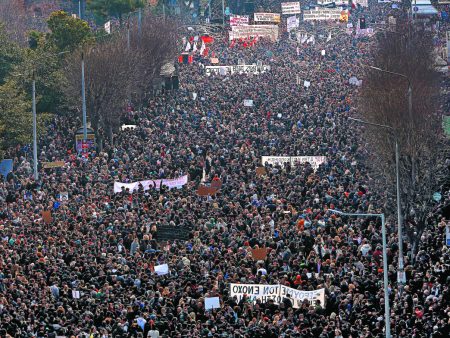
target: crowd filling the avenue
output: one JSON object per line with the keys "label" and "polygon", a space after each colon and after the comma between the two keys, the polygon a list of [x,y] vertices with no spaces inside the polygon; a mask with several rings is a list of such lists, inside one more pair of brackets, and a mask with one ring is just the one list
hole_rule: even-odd
{"label": "crowd filling the avenue", "polygon": [[[348,82],[351,77],[362,78],[362,65],[369,62],[374,37],[349,34],[345,24],[327,21],[299,23],[302,33],[316,38],[302,43],[283,31],[283,18],[277,42],[262,38],[251,44],[237,42],[232,47],[225,31],[209,47],[209,58],[194,54],[192,63],[178,64],[180,89],[163,92],[149,99],[147,107],[124,112],[122,124],[137,126],[116,132],[113,145],[106,139],[102,151],[76,152],[73,144],[81,120],[56,116],[39,142],[38,162],[65,161],[62,168],[39,169],[39,182],[34,182],[32,156],[26,147],[10,149],[6,157],[14,160],[14,169],[0,185],[0,337],[251,337],[358,338],[383,337],[385,333],[381,223],[378,218],[351,218],[332,213],[330,208],[352,213],[382,213],[380,195],[373,191],[364,161],[364,144],[348,118],[357,115],[355,101],[360,86]],[[397,285],[398,245],[395,214],[387,221],[387,253],[392,337],[449,337],[449,249],[444,241],[447,222],[437,209],[433,226],[425,229],[413,264],[407,254],[412,248],[404,241],[406,284]],[[370,8],[357,6],[348,18],[355,28],[360,17],[373,24],[386,21],[389,13],[401,14],[389,4],[370,3]],[[205,74],[212,52],[220,65],[257,64],[271,67],[262,73]],[[262,163],[262,156],[325,156],[323,163],[302,162],[274,165]],[[159,240],[158,229],[171,227],[188,239]],[[215,184],[220,187],[215,194],[199,196],[199,185]],[[115,187],[114,182],[129,183],[161,180],[153,184]],[[170,189],[163,181],[188,176]],[[280,2],[271,0],[269,8],[280,12]],[[449,193],[444,193],[441,204],[448,203]],[[186,30],[187,37],[196,33]]]}

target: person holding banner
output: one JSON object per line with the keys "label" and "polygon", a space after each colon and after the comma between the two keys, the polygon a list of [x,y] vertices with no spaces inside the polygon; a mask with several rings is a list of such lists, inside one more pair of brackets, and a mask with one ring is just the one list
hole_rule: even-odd
{"label": "person holding banner", "polygon": [[[134,125],[133,129],[115,131],[113,144],[107,137],[103,149],[79,157],[72,147],[78,121],[74,116],[55,116],[42,140],[40,163],[65,163],[58,170],[41,168],[41,182],[33,182],[28,150],[16,146],[4,154],[13,161],[12,171],[0,185],[0,336],[73,337],[104,335],[115,337],[334,337],[384,337],[382,266],[379,252],[381,224],[369,219],[345,219],[328,211],[335,208],[351,212],[379,209],[384,200],[369,189],[369,174],[360,160],[362,147],[347,120],[353,113],[357,87],[349,85],[349,77],[363,78],[357,65],[369,58],[371,40],[351,34],[330,32],[330,24],[295,21],[295,27],[303,32],[295,42],[280,34],[273,41],[263,37],[245,47],[237,42],[232,48],[225,32],[207,46],[215,56],[211,58],[196,54],[192,63],[179,65],[180,90],[151,97],[144,109],[125,112],[117,125]],[[433,223],[424,232],[415,266],[406,261],[407,282],[402,290],[395,290],[396,234],[388,238],[389,286],[395,337],[448,337],[448,261],[450,253],[445,241],[448,220],[441,221],[450,198],[446,189]],[[382,4],[352,11],[348,19],[354,23],[361,17],[381,23],[393,10]],[[281,13],[281,1],[256,2],[262,13]],[[206,74],[213,61],[215,66],[234,71]],[[199,195],[199,185],[216,188],[213,194]],[[286,23],[290,14],[280,17],[282,30]],[[284,6],[288,12],[297,11],[298,6]]]}

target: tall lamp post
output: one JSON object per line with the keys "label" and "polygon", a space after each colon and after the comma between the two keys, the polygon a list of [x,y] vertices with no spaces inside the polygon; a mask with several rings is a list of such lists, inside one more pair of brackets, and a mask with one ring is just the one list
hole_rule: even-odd
{"label": "tall lamp post", "polygon": [[82,53],[81,56],[81,81],[82,89],[81,87],[82,93],[82,109],[83,129],[83,140],[86,141],[87,139],[87,126],[86,107],[85,86],[85,70],[84,57],[84,53]]}
{"label": "tall lamp post", "polygon": [[36,97],[35,78],[35,74],[33,70],[32,81],[32,104],[33,126],[33,162],[34,177],[35,181],[38,181],[38,168],[37,149],[37,126],[36,105]]}
{"label": "tall lamp post", "polygon": [[376,127],[386,129],[393,132],[395,143],[395,160],[396,182],[396,188],[397,210],[398,234],[399,257],[398,260],[398,267],[397,282],[402,284],[405,280],[404,267],[403,244],[402,223],[401,200],[400,188],[399,169],[399,149],[398,140],[395,134],[395,129],[390,126],[381,124],[373,123],[359,119],[349,117],[349,120],[362,124]]}
{"label": "tall lamp post", "polygon": [[329,209],[330,212],[343,216],[356,217],[377,217],[381,218],[382,226],[382,240],[383,262],[383,274],[384,292],[385,314],[385,338],[391,338],[390,321],[390,307],[389,302],[388,279],[387,254],[386,249],[386,236],[385,217],[384,213],[379,214],[361,213],[347,213],[332,209]]}

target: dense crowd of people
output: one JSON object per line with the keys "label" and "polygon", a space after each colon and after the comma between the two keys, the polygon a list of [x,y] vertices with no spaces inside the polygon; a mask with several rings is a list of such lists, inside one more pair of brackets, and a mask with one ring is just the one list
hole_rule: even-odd
{"label": "dense crowd of people", "polygon": [[[380,212],[380,196],[373,192],[358,143],[358,134],[347,121],[355,112],[356,86],[349,84],[349,77],[362,77],[358,66],[370,56],[371,38],[347,34],[342,24],[321,22],[314,25],[301,22],[302,29],[317,38],[314,43],[297,43],[284,34],[276,43],[261,39],[253,47],[230,46],[225,35],[210,46],[221,65],[236,65],[240,59],[249,64],[260,62],[272,68],[260,74],[204,75],[210,60],[196,55],[192,64],[180,65],[180,89],[152,98],[145,110],[128,112],[123,123],[137,127],[118,132],[113,144],[106,143],[102,152],[91,151],[87,156],[80,156],[73,149],[73,138],[78,125],[67,122],[67,118],[56,117],[40,143],[39,162],[64,160],[64,168],[40,169],[40,182],[33,181],[30,155],[21,147],[10,151],[15,169],[0,186],[0,337],[277,337],[364,338],[384,336],[384,302],[380,223],[375,219],[346,218],[329,212],[334,208],[350,212]],[[449,337],[450,328],[448,263],[450,251],[445,244],[446,221],[437,212],[435,226],[425,229],[414,265],[406,258],[406,286],[398,288],[396,280],[398,249],[394,221],[388,225],[388,259],[392,333],[394,337]],[[280,284],[301,290],[325,289],[326,304],[304,302],[298,309],[286,298],[279,304],[238,300],[230,295],[230,283],[259,284]],[[178,177],[188,174],[189,182],[180,189],[153,188],[113,193],[113,183]],[[326,161],[316,169],[307,163],[284,167],[267,165],[265,175],[256,175],[256,168],[262,167],[261,156],[307,156],[326,156]],[[381,22],[391,10],[390,5],[371,3],[371,7],[354,10],[351,19],[354,23],[361,14],[370,22]],[[158,242],[158,227],[170,225],[190,235],[187,241]],[[222,186],[216,195],[204,197],[197,194],[198,184],[220,179]],[[205,310],[204,297],[220,297],[220,309]],[[268,248],[267,259],[255,261],[252,257],[251,248]],[[155,273],[154,266],[168,264],[170,273],[161,276]],[[244,107],[243,100],[253,100],[253,107]],[[448,190],[440,203],[449,204]],[[51,221],[43,216],[43,211],[51,211]],[[68,201],[59,197],[67,191]],[[311,82],[308,88],[303,86],[304,80]]]}

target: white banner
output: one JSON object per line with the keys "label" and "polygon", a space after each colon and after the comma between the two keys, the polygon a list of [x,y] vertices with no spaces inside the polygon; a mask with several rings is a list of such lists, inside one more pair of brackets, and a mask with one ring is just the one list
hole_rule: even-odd
{"label": "white banner", "polygon": [[353,4],[354,2],[356,6],[358,4],[363,7],[368,7],[368,0],[353,0]]}
{"label": "white banner", "polygon": [[132,192],[139,189],[139,184],[141,184],[144,190],[148,190],[154,188],[159,190],[162,180],[162,186],[166,186],[170,189],[177,188],[182,188],[188,181],[188,177],[189,176],[185,175],[175,179],[163,179],[139,181],[138,182],[128,183],[114,182],[114,193],[118,193],[122,191],[122,187]]}
{"label": "white banner", "polygon": [[280,23],[281,19],[281,17],[279,13],[254,13],[254,21],[257,22],[267,22]]}
{"label": "white banner", "polygon": [[104,28],[106,32],[106,33],[111,34],[111,22],[109,21],[104,24]]}
{"label": "white banner", "polygon": [[334,3],[336,4],[336,0],[317,0],[317,5],[321,6],[325,6],[330,5]]}
{"label": "white banner", "polygon": [[249,99],[244,99],[244,106],[249,107],[253,107],[253,100]]}
{"label": "white banner", "polygon": [[263,303],[267,303],[271,298],[275,304],[280,304],[284,298],[290,298],[294,308],[300,308],[304,300],[308,300],[310,305],[314,305],[317,300],[320,301],[321,306],[325,307],[325,289],[320,289],[312,291],[304,291],[291,288],[279,284],[275,285],[253,284],[238,284],[230,283],[231,297],[237,297],[238,303],[243,297],[245,294],[254,304],[258,299]]}
{"label": "white banner", "polygon": [[285,3],[281,3],[282,13],[284,15],[299,14],[301,13],[300,2],[287,2]]}
{"label": "white banner", "polygon": [[231,29],[232,29],[229,33],[229,40],[238,39],[243,39],[253,37],[263,37],[271,39],[272,41],[276,41],[278,38],[278,25],[249,25],[247,26],[232,26]]}
{"label": "white banner", "polygon": [[230,26],[237,26],[248,25],[249,23],[249,16],[231,15],[230,18]]}
{"label": "white banner", "polygon": [[339,20],[341,16],[341,9],[339,8],[317,8],[317,9],[305,11],[303,13],[303,20],[305,21],[318,20]]}
{"label": "white banner", "polygon": [[242,74],[255,74],[260,72],[262,73],[266,71],[270,70],[270,66],[258,65],[255,64],[251,65],[244,65],[222,66],[205,66],[206,71],[206,75],[209,76],[212,74],[221,75],[225,76],[237,73]]}
{"label": "white banner", "polygon": [[262,163],[263,167],[267,163],[273,165],[285,165],[286,163],[290,163],[294,166],[298,163],[302,163],[309,162],[315,171],[321,164],[327,161],[325,156],[262,156]]}
{"label": "white banner", "polygon": [[290,32],[294,29],[299,27],[299,20],[296,16],[292,16],[287,18],[287,31]]}

